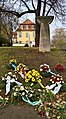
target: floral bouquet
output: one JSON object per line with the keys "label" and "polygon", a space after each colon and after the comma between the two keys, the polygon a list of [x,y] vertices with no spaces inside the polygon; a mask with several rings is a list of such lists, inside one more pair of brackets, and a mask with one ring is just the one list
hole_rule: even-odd
{"label": "floral bouquet", "polygon": [[55,76],[52,75],[50,79],[50,84],[57,83],[57,82],[61,84],[65,83],[64,82],[62,76],[61,76],[58,74]]}
{"label": "floral bouquet", "polygon": [[25,79],[25,83],[29,83],[32,87],[34,84],[40,83],[38,84],[43,88],[44,87],[41,82],[42,77],[38,71],[34,69],[31,70],[26,73]]}
{"label": "floral bouquet", "polygon": [[64,72],[64,68],[61,64],[57,64],[55,67],[55,70],[60,73],[63,73]]}
{"label": "floral bouquet", "polygon": [[27,66],[21,63],[19,63],[16,68],[16,72],[17,70],[19,72],[22,67],[25,71],[26,71],[30,70],[29,69]]}
{"label": "floral bouquet", "polygon": [[47,85],[46,88],[50,90],[51,90],[52,93],[55,94],[59,92],[61,88],[64,83],[63,78],[62,80],[62,76],[58,75],[54,76],[52,76],[50,80],[50,85]]}
{"label": "floral bouquet", "polygon": [[16,59],[13,59],[9,61],[9,64],[13,70],[15,70],[17,65],[17,63]]}
{"label": "floral bouquet", "polygon": [[51,72],[49,65],[45,64],[41,64],[40,67],[40,73],[43,77],[47,77],[52,75]]}
{"label": "floral bouquet", "polygon": [[16,70],[20,75],[22,78],[25,78],[25,76],[27,72],[29,69],[27,66],[21,63],[19,63],[19,64],[16,68]]}

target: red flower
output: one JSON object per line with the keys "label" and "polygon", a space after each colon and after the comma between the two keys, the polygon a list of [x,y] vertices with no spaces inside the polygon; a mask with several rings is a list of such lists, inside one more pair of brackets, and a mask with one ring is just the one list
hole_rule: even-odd
{"label": "red flower", "polygon": [[56,71],[61,72],[63,73],[64,71],[64,69],[62,65],[61,64],[57,64],[55,67],[55,69]]}
{"label": "red flower", "polygon": [[45,112],[41,111],[37,113],[39,114],[37,115],[44,116],[45,116]]}
{"label": "red flower", "polygon": [[[54,78],[54,82],[60,82],[61,81],[60,78],[62,77],[58,76],[55,76]],[[58,79],[59,79],[59,80],[58,81]]]}
{"label": "red flower", "polygon": [[45,71],[49,70],[48,66],[46,66],[42,65],[41,67],[40,65],[41,72],[47,72]]}

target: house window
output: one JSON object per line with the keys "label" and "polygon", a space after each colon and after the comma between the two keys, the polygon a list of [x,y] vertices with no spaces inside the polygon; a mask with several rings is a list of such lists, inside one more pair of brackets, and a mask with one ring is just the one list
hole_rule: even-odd
{"label": "house window", "polygon": [[35,39],[35,32],[33,32],[33,36]]}
{"label": "house window", "polygon": [[22,35],[21,32],[19,32],[19,36],[21,39]]}
{"label": "house window", "polygon": [[34,25],[32,25],[32,29],[34,29]]}
{"label": "house window", "polygon": [[24,30],[26,27],[24,24],[23,26]]}
{"label": "house window", "polygon": [[22,42],[23,41],[19,41],[20,45]]}
{"label": "house window", "polygon": [[21,29],[23,29],[23,25],[21,25]]}
{"label": "house window", "polygon": [[30,28],[31,28],[31,25],[27,26]]}
{"label": "house window", "polygon": [[26,32],[26,38],[30,37],[29,36],[28,32],[27,34]]}
{"label": "house window", "polygon": [[28,25],[26,25],[26,29],[28,29]]}

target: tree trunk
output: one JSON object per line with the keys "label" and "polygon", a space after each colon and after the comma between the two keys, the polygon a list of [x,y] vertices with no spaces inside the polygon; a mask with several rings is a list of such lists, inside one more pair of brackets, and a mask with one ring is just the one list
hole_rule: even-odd
{"label": "tree trunk", "polygon": [[38,3],[36,13],[36,33],[35,42],[35,46],[38,47],[39,47],[40,34],[40,26],[37,21],[37,16],[40,16],[41,8],[41,0],[38,0]]}
{"label": "tree trunk", "polygon": [[37,17],[36,20],[36,30],[35,34],[36,32],[35,42],[35,46],[38,47],[39,47],[40,34],[40,26],[38,22],[37,21]]}
{"label": "tree trunk", "polygon": [[0,11],[0,36],[1,34],[1,9]]}
{"label": "tree trunk", "polygon": [[10,25],[11,23],[10,28],[11,26],[10,31],[10,46],[12,46],[13,45],[12,40],[12,23],[11,21]]}

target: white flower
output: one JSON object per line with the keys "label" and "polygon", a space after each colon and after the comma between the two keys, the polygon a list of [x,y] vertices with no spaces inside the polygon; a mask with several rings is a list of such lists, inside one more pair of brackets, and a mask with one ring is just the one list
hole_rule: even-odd
{"label": "white flower", "polygon": [[8,75],[6,79],[9,80],[12,78],[9,76]]}
{"label": "white flower", "polygon": [[39,92],[41,92],[41,89],[38,89]]}
{"label": "white flower", "polygon": [[52,79],[49,80],[52,81]]}
{"label": "white flower", "polygon": [[39,99],[39,103],[42,103],[41,99],[40,101]]}
{"label": "white flower", "polygon": [[57,119],[60,119],[60,116],[57,116]]}
{"label": "white flower", "polygon": [[2,76],[2,80],[5,80],[4,76],[3,78]]}
{"label": "white flower", "polygon": [[54,83],[54,81],[51,82]]}
{"label": "white flower", "polygon": [[59,81],[59,78],[56,79]]}
{"label": "white flower", "polygon": [[45,65],[40,65],[40,67],[43,67]]}
{"label": "white flower", "polygon": [[12,72],[7,73],[10,75],[12,75]]}
{"label": "white flower", "polygon": [[1,96],[0,95],[0,99],[3,100],[3,97]]}
{"label": "white flower", "polygon": [[49,114],[49,112],[46,112],[46,116],[50,115]]}
{"label": "white flower", "polygon": [[24,92],[20,95],[24,96],[25,94],[25,92]]}
{"label": "white flower", "polygon": [[41,69],[40,67],[40,71],[43,71],[42,67]]}
{"label": "white flower", "polygon": [[15,90],[15,87],[11,88],[14,90]]}
{"label": "white flower", "polygon": [[23,86],[20,86],[20,89],[21,91],[25,89],[24,88]]}
{"label": "white flower", "polygon": [[5,100],[8,101],[10,99],[7,97],[5,97]]}
{"label": "white flower", "polygon": [[51,76],[54,77],[54,75]]}
{"label": "white flower", "polygon": [[33,83],[31,83],[31,86],[33,86]]}
{"label": "white flower", "polygon": [[56,75],[59,76],[59,74]]}
{"label": "white flower", "polygon": [[17,96],[17,93],[15,92],[12,94],[15,96]]}
{"label": "white flower", "polygon": [[64,83],[64,81],[61,82]]}
{"label": "white flower", "polygon": [[51,105],[51,103],[48,104]]}
{"label": "white flower", "polygon": [[63,80],[62,77],[61,80]]}
{"label": "white flower", "polygon": [[20,89],[16,88],[15,91],[18,91]]}
{"label": "white flower", "polygon": [[29,97],[32,97],[32,94],[30,94]]}
{"label": "white flower", "polygon": [[16,80],[13,78],[12,77],[11,82],[14,82]]}

